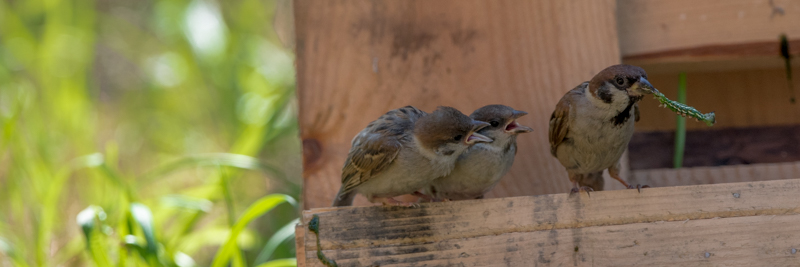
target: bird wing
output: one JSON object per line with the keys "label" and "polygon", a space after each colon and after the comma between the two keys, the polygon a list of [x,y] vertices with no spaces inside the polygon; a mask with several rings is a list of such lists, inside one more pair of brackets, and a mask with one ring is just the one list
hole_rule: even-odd
{"label": "bird wing", "polygon": [[584,93],[584,89],[589,83],[584,83],[566,93],[560,100],[551,116],[549,123],[549,140],[551,148],[551,155],[556,156],[557,147],[565,140],[569,130],[569,121],[570,115],[569,113],[573,105],[576,101],[578,97],[582,97]]}
{"label": "bird wing", "polygon": [[401,150],[403,143],[410,141],[414,123],[417,119],[427,114],[422,111],[411,106],[401,108],[390,111],[371,123],[352,140],[352,146],[342,170],[342,193],[347,193],[387,168],[395,159]]}

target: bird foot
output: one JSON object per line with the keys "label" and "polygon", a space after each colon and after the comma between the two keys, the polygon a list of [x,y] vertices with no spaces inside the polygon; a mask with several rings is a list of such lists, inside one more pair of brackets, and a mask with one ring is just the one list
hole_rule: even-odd
{"label": "bird foot", "polygon": [[570,195],[575,194],[573,193],[578,193],[581,191],[585,191],[587,194],[587,196],[590,196],[590,192],[593,192],[594,190],[593,188],[586,186],[582,186],[580,187],[573,187],[571,190]]}
{"label": "bird foot", "polygon": [[650,186],[649,185],[645,185],[637,184],[636,186],[632,185],[628,185],[627,188],[630,189],[637,189],[639,193],[641,193],[641,189],[644,188],[650,188]]}
{"label": "bird foot", "polygon": [[395,206],[410,207],[417,208],[421,206],[418,203],[406,202],[399,201],[392,198],[374,198],[374,200],[378,200],[379,201],[385,206]]}

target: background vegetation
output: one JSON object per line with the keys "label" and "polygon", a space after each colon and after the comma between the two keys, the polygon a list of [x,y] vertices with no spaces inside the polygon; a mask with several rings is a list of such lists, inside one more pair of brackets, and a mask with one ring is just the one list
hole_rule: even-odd
{"label": "background vegetation", "polygon": [[296,200],[300,191],[300,151],[295,115],[293,54],[282,42],[294,38],[279,16],[292,13],[288,1],[242,0],[0,0],[0,266],[225,266],[229,262],[236,266],[294,266],[293,221],[298,217]]}

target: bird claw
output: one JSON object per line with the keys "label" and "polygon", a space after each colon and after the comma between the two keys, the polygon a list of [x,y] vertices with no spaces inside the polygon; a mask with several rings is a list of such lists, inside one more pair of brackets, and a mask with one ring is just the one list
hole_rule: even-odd
{"label": "bird claw", "polygon": [[581,191],[585,191],[587,194],[587,196],[590,196],[590,192],[592,192],[595,190],[592,188],[587,186],[583,186],[581,187],[573,187],[571,190],[570,195],[575,194],[573,193],[578,193]]}
{"label": "bird claw", "polygon": [[650,186],[649,185],[645,185],[637,184],[636,186],[630,185],[627,186],[628,189],[637,189],[639,193],[641,193],[641,189],[644,188],[650,188]]}

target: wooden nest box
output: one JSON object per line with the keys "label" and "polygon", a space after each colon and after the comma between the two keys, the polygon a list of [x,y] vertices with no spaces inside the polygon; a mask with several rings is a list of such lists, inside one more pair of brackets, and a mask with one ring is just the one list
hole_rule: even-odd
{"label": "wooden nest box", "polygon": [[[790,86],[779,48],[779,35],[787,35],[790,55],[800,55],[800,0],[757,1],[743,0],[592,0],[492,1],[472,0],[348,1],[294,0],[295,15],[299,117],[304,153],[304,217],[297,229],[298,263],[302,266],[324,266],[318,254],[346,266],[800,266],[800,154],[800,103],[790,104]],[[486,199],[423,204],[420,208],[372,207],[360,196],[351,208],[328,208],[340,184],[340,170],[349,149],[351,137],[387,110],[411,104],[428,112],[443,104],[468,112],[487,104],[504,104],[530,113],[519,121],[535,130],[518,138],[519,151],[512,169]],[[547,135],[549,116],[563,94],[608,66],[623,62],[644,67],[653,85],[674,99],[679,72],[688,73],[688,104],[704,111],[716,111],[718,124],[710,128],[701,123],[688,122],[686,168],[667,169],[672,153],[671,133],[675,128],[675,116],[648,97],[640,103],[642,117],[621,174],[633,184],[648,184],[655,188],[624,190],[613,180],[606,181],[606,191],[568,196],[571,185],[562,166],[550,155]],[[315,215],[320,239],[307,226]],[[794,71],[793,87],[800,91],[800,72]],[[800,64],[790,63],[796,71]]]}

